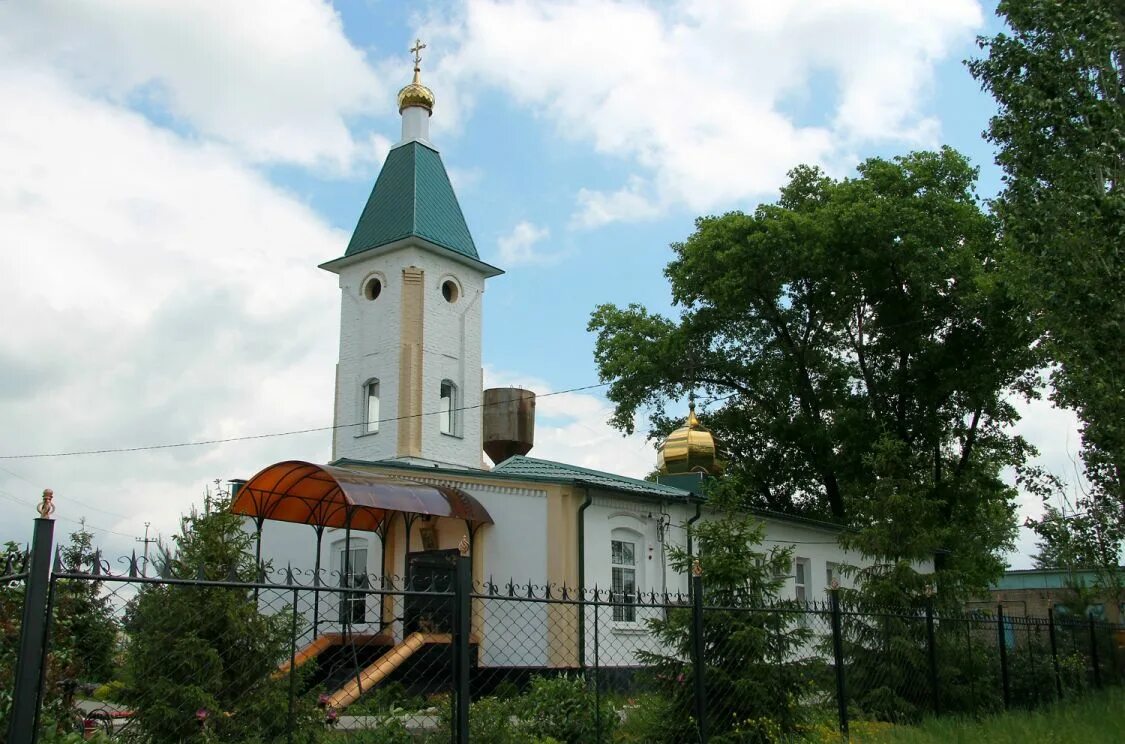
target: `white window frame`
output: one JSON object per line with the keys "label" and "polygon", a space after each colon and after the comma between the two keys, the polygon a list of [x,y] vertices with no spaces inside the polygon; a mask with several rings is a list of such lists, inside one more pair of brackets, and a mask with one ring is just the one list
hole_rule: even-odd
{"label": "white window frame", "polygon": [[[349,541],[339,541],[333,544],[334,553],[339,572],[341,588],[367,588],[369,584],[367,566],[369,551],[367,541],[361,538],[356,538]],[[367,623],[367,593],[355,595],[341,595],[337,616],[337,621],[341,624],[347,623],[353,625]],[[345,552],[351,552],[351,561],[345,562]]]}
{"label": "white window frame", "polygon": [[[379,378],[369,378],[362,387],[362,410],[364,425],[363,434],[378,434],[381,406],[381,387]],[[373,396],[375,404],[374,418],[371,405]],[[373,387],[375,395],[371,395]]]}
{"label": "white window frame", "polygon": [[802,557],[795,557],[793,561],[794,595],[795,599],[800,602],[807,602],[809,597],[809,592],[811,580],[811,563],[810,559]]}
{"label": "white window frame", "polygon": [[840,582],[841,577],[839,572],[840,564],[836,562],[828,561],[825,565],[826,590],[832,589],[833,580]]}
{"label": "white window frame", "polygon": [[[639,623],[637,609],[638,599],[642,590],[643,566],[640,558],[645,548],[642,534],[622,528],[611,531],[610,550],[610,581],[612,609],[611,619],[615,626],[628,627],[636,627]],[[631,546],[631,562],[625,562],[623,550],[625,545]],[[631,574],[632,580],[632,592],[625,592],[625,577]],[[622,551],[615,551],[615,543],[622,545]]]}
{"label": "white window frame", "polygon": [[[439,391],[439,429],[440,433],[451,436],[459,436],[459,410],[460,406],[458,385],[449,379],[443,379],[440,384]],[[450,395],[444,394],[448,388]]]}

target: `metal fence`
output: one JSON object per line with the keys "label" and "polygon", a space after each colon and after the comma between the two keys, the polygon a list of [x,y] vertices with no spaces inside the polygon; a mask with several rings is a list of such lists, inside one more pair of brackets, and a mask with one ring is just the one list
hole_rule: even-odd
{"label": "metal fence", "polygon": [[447,562],[402,578],[277,570],[201,556],[191,572],[147,565],[133,557],[112,563],[99,556],[69,564],[52,546],[51,520],[40,519],[29,555],[10,559],[0,579],[4,647],[0,651],[0,715],[8,741],[21,744],[68,730],[111,741],[352,742],[521,742],[525,741],[610,742],[771,741],[847,729],[858,720],[912,723],[930,715],[973,714],[1041,706],[1123,680],[1115,626],[1076,617],[1010,617],[997,612],[938,613],[924,598],[917,607],[889,609],[852,605],[835,589],[824,603],[752,606],[710,588],[702,571],[691,577],[690,593],[637,595],[549,586],[471,581],[470,558],[453,550]]}

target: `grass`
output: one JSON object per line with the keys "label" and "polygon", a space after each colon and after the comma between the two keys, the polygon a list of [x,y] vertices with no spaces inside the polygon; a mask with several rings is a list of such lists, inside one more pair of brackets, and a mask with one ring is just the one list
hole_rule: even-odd
{"label": "grass", "polygon": [[999,744],[1094,744],[1102,742],[1120,742],[1125,740],[1125,691],[1117,689],[1105,693],[1035,711],[1012,712],[981,720],[950,718],[931,719],[916,727],[896,726],[867,733],[858,732],[850,740],[864,744],[965,744],[983,742]]}

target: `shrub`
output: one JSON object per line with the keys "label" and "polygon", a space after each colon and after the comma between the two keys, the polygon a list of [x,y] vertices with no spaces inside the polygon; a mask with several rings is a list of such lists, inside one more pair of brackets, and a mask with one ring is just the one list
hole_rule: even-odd
{"label": "shrub", "polygon": [[588,742],[609,741],[618,722],[617,714],[610,702],[603,697],[600,703],[581,677],[563,675],[555,677],[534,677],[526,694],[514,702],[514,713],[520,720],[520,729],[533,739],[553,738],[568,744],[583,744]]}

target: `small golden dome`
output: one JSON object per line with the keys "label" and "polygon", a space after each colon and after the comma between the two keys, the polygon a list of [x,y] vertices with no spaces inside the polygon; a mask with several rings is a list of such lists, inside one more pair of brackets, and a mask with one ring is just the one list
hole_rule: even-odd
{"label": "small golden dome", "polygon": [[678,474],[702,471],[712,475],[718,475],[720,468],[717,458],[717,450],[712,434],[701,425],[695,414],[693,402],[689,410],[689,415],[685,424],[671,433],[658,449],[658,466],[661,474]]}
{"label": "small golden dome", "polygon": [[432,114],[433,107],[435,102],[435,97],[432,91],[421,83],[419,66],[414,68],[414,77],[412,82],[400,90],[397,97],[400,115],[405,108],[414,106],[423,108]]}

